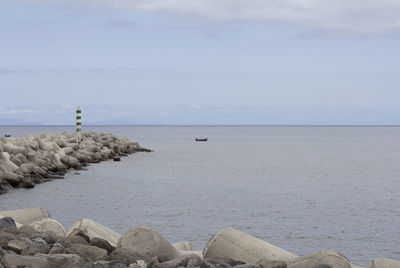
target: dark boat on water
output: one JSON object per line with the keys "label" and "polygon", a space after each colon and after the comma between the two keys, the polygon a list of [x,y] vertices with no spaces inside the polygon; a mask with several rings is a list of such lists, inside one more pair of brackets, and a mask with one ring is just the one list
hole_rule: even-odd
{"label": "dark boat on water", "polygon": [[9,134],[5,134],[4,137],[11,137],[11,135]]}
{"label": "dark boat on water", "polygon": [[201,141],[205,142],[209,139],[207,138],[198,138],[194,139],[197,141]]}

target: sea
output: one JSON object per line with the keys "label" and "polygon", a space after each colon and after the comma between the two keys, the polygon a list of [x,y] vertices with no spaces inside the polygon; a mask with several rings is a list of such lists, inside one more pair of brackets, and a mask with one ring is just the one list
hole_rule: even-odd
{"label": "sea", "polygon": [[[64,180],[56,180],[38,185],[33,189],[16,189],[0,196],[0,210],[16,209],[39,206],[45,208],[68,229],[79,218],[90,218],[121,234],[133,227],[146,225],[156,229],[171,242],[189,241],[197,251],[203,249],[209,238],[219,230],[226,227],[234,227],[293,253],[301,255],[328,249],[342,253],[353,263],[366,266],[371,260],[381,257],[400,259],[400,127],[392,126],[84,126],[82,130],[112,133],[140,143],[144,147],[152,149],[152,153],[136,153],[122,158],[120,162],[107,161],[89,166],[87,170],[69,170]],[[0,134],[10,134],[15,137],[31,134],[73,132],[74,126],[0,126]],[[208,142],[196,142],[195,137],[208,137]]]}

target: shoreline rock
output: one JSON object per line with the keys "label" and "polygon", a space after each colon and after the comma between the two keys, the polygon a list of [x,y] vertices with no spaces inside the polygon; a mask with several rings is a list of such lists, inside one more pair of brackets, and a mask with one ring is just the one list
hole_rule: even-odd
{"label": "shoreline rock", "polygon": [[[14,215],[14,217],[0,217],[0,267],[10,268],[14,267],[89,268],[200,268],[341,268],[356,268],[346,257],[336,252],[327,250],[315,253],[298,256],[238,230],[231,228],[224,228],[211,237],[202,254],[194,251],[189,242],[170,243],[159,233],[150,227],[140,226],[131,229],[121,236],[107,228],[89,219],[79,220],[70,228],[67,235],[61,232],[56,233],[51,230],[37,228],[38,223],[45,221],[58,222],[50,217],[47,211],[41,208],[32,208],[10,211],[0,211],[1,215]],[[400,261],[386,258],[380,258],[370,262],[367,268],[400,268]],[[24,225],[15,222],[15,218],[26,220]],[[111,245],[118,237],[117,246]],[[43,215],[49,217],[43,219]]]}
{"label": "shoreline rock", "polygon": [[33,188],[36,184],[56,179],[63,179],[66,172],[70,169],[78,170],[92,163],[97,163],[107,160],[116,160],[133,153],[138,152],[150,152],[151,150],[142,147],[137,143],[129,141],[126,137],[119,138],[114,135],[106,133],[84,132],[77,133],[45,134],[37,136],[29,135],[25,137],[13,138],[0,137],[0,194],[5,193],[14,188]]}

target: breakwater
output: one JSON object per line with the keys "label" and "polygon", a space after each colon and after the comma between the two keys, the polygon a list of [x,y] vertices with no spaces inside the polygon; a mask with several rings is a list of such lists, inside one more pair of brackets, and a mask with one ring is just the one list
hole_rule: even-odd
{"label": "breakwater", "polygon": [[[38,207],[11,211],[0,211],[0,267],[10,268],[14,267],[49,268],[71,268],[75,267],[118,268],[128,267],[135,268],[175,268],[179,267],[194,268],[329,268],[358,268],[344,256],[336,252],[327,250],[300,256],[270,244],[262,240],[233,228],[224,228],[211,237],[202,251],[194,251],[189,242],[180,242],[172,244],[168,241],[157,231],[150,227],[144,226],[134,227],[121,235],[100,224],[88,219],[81,219],[77,221],[66,231],[58,221],[51,219],[48,211],[42,208]],[[400,268],[400,262],[394,259],[380,258],[370,262],[367,268]]]}
{"label": "breakwater", "polygon": [[123,156],[137,152],[148,152],[151,150],[141,147],[138,143],[132,142],[125,137],[119,138],[113,134],[90,132],[86,133],[81,132],[77,133],[45,134],[37,136],[29,135],[22,138],[0,138],[0,195],[14,188],[34,188],[35,184],[41,183],[49,180],[62,178],[66,171],[71,168],[78,170],[86,166],[91,163],[97,163],[106,160],[113,159],[117,161]]}

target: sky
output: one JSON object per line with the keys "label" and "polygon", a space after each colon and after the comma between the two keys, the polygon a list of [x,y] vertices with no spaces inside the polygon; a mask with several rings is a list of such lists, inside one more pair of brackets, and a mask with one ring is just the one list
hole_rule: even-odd
{"label": "sky", "polygon": [[400,0],[394,0],[0,0],[0,125],[29,124],[75,124],[75,107],[81,106],[83,124],[200,125],[292,125],[385,125],[400,124]]}

